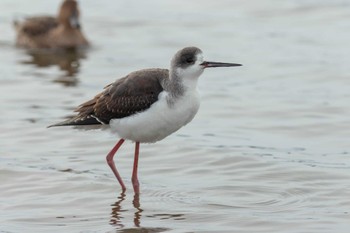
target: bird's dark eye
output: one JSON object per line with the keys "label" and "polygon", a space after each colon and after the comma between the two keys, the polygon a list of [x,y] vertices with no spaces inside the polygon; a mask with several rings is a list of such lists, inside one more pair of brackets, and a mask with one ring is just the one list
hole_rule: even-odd
{"label": "bird's dark eye", "polygon": [[186,63],[190,64],[194,63],[194,59],[192,58],[187,58],[186,61]]}

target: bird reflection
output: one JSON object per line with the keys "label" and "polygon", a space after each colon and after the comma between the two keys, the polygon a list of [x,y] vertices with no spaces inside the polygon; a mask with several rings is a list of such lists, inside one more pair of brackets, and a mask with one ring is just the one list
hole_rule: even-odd
{"label": "bird reflection", "polygon": [[[119,200],[112,205],[113,206],[111,216],[110,224],[116,226],[120,227],[124,227],[124,223],[123,225],[122,220],[123,218],[122,213],[127,211],[127,209],[122,208],[122,203],[125,199],[126,195],[125,196],[125,192],[122,192],[118,198]],[[136,210],[134,213],[134,226],[139,227],[140,227],[141,219],[141,214],[143,210],[140,207],[140,198],[139,194],[135,194],[132,202],[133,206]]]}
{"label": "bird reflection", "polygon": [[30,60],[24,60],[19,63],[24,64],[34,65],[40,68],[44,68],[52,66],[57,66],[61,70],[66,73],[53,81],[58,82],[66,86],[73,86],[77,85],[78,81],[76,77],[80,69],[80,60],[86,58],[86,50],[80,49],[76,49],[72,48],[72,49],[48,50],[27,50],[26,53],[30,56]]}

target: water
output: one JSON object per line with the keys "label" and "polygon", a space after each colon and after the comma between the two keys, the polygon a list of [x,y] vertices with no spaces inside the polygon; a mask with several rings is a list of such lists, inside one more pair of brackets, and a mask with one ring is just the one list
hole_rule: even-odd
{"label": "water", "polygon": [[[2,0],[0,4],[0,92],[1,96],[0,135],[0,232],[264,232],[349,232],[350,224],[350,145],[349,74],[350,46],[349,17],[350,3],[344,0],[236,1],[101,1],[86,0],[80,1],[84,31],[94,47],[88,52],[53,55],[48,53],[35,54],[14,48],[14,32],[11,27],[11,20],[21,14],[55,13],[60,1]],[[45,128],[71,115],[74,107],[98,93],[106,85],[134,70],[151,67],[168,67],[170,58],[179,49],[189,45],[200,46],[208,60],[243,63],[244,67],[206,70],[199,80],[203,103],[193,122],[173,135],[158,143],[141,145],[139,172],[141,195],[134,197],[130,180],[134,146],[131,142],[124,144],[116,157],[117,166],[129,190],[123,195],[105,160],[105,156],[119,139],[105,131],[86,131],[67,128]]]}

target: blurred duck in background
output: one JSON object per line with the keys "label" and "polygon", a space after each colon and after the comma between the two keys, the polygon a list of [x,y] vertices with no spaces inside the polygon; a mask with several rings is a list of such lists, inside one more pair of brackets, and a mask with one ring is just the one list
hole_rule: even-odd
{"label": "blurred duck in background", "polygon": [[81,26],[79,20],[79,14],[78,3],[74,0],[65,0],[61,6],[57,17],[47,16],[39,16],[26,18],[21,22],[17,20],[14,23],[17,33],[16,46],[32,49],[41,48],[58,48],[69,49],[74,48],[87,47],[89,43],[81,31]]}

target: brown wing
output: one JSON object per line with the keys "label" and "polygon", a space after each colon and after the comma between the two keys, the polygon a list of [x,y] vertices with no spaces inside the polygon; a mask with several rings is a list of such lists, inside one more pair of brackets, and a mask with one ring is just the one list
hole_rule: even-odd
{"label": "brown wing", "polygon": [[169,77],[169,71],[165,69],[148,69],[134,72],[125,77],[120,79],[113,83],[105,87],[104,91],[97,95],[92,99],[79,106],[75,111],[78,112],[77,116],[64,122],[52,126],[75,125],[108,124],[111,119],[123,118],[148,109],[152,104],[158,100],[159,93],[163,91],[162,80]]}
{"label": "brown wing", "polygon": [[56,18],[48,16],[43,16],[41,17],[34,17],[28,18],[22,23],[14,23],[17,24],[20,28],[21,32],[26,34],[29,36],[39,36],[46,33],[59,25]]}

